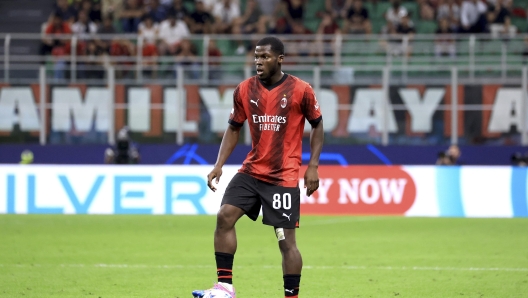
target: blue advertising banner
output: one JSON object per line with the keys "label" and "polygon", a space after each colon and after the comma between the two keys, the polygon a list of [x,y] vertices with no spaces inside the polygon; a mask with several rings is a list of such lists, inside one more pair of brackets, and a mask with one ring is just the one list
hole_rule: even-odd
{"label": "blue advertising banner", "polygon": [[[343,145],[325,145],[321,157],[321,164],[348,165],[434,165],[440,152],[445,152],[448,146],[392,146],[358,145],[351,146]],[[22,150],[32,150],[35,164],[104,164],[104,152],[108,146],[102,145],[49,145],[43,146],[26,144],[14,145],[0,145],[0,163],[19,163]],[[192,164],[197,165],[212,164],[216,161],[219,145],[186,144],[182,146],[162,144],[140,144],[138,146],[141,157],[140,164]],[[528,148],[519,146],[460,146],[462,155],[459,163],[466,165],[510,165],[512,155],[517,152],[524,154],[528,152]],[[226,163],[236,165],[241,164],[249,151],[251,146],[238,145]],[[303,148],[303,160],[308,160],[310,150],[306,144]]]}

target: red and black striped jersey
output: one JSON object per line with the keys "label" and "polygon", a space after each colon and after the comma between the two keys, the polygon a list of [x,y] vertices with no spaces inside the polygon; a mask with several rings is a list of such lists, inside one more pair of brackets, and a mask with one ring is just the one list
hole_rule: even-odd
{"label": "red and black striped jersey", "polygon": [[284,74],[281,80],[272,86],[266,86],[255,76],[244,81],[238,85],[234,92],[234,106],[231,112],[229,123],[235,126],[242,126],[245,120],[248,120],[252,142],[252,148],[239,171],[250,175],[260,180],[276,185],[288,187],[294,187],[298,185],[299,169],[301,165],[302,149],[302,138],[306,119],[314,126],[322,120],[320,107],[316,99],[314,91],[308,83],[292,75]]}

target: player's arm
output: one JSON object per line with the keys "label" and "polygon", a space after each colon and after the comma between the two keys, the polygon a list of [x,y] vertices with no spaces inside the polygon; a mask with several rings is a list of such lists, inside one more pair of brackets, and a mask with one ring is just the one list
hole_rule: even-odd
{"label": "player's arm", "polygon": [[216,162],[213,169],[207,177],[208,179],[208,186],[211,190],[216,191],[216,188],[212,185],[212,180],[216,178],[216,184],[218,184],[222,173],[222,168],[226,161],[229,156],[230,156],[238,141],[241,128],[230,123],[224,134],[220,147]]}
{"label": "player's arm", "polygon": [[319,160],[322,149],[324,138],[323,121],[319,103],[317,102],[314,91],[310,86],[307,86],[304,92],[302,107],[303,113],[306,118],[312,127],[310,134],[310,158],[307,170],[304,175],[304,180],[307,196],[309,196],[317,190],[319,186],[319,181],[318,170]]}
{"label": "player's arm", "polygon": [[215,192],[216,190],[211,181],[216,178],[216,184],[218,184],[222,173],[222,168],[238,142],[241,128],[246,118],[246,116],[240,94],[240,85],[235,90],[233,96],[234,103],[229,120],[229,125],[224,134],[220,147],[216,162],[212,171],[208,175],[208,187]]}
{"label": "player's arm", "polygon": [[320,155],[322,150],[324,139],[323,121],[322,119],[312,127],[310,134],[310,158],[308,166],[304,176],[305,186],[307,189],[306,195],[309,196],[318,189],[319,185],[318,168]]}

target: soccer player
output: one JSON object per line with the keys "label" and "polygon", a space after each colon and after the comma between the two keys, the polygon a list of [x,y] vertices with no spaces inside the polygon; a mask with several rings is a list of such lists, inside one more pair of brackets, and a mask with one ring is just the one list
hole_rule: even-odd
{"label": "soccer player", "polygon": [[[255,49],[256,76],[249,78],[238,85],[234,92],[234,104],[214,168],[208,175],[208,187],[215,192],[214,179],[217,185],[222,174],[222,167],[238,142],[240,130],[245,120],[248,120],[252,141],[252,148],[238,172],[229,183],[224,194],[218,214],[214,238],[214,243],[218,282],[212,289],[223,290],[235,298],[235,290],[232,284],[233,276],[233,261],[237,246],[235,224],[244,214],[255,221],[262,206],[263,223],[274,227],[282,257],[282,262],[285,297],[298,297],[302,266],[302,257],[296,245],[295,229],[299,227],[300,210],[299,170],[301,165],[302,141],[305,119],[312,125],[310,137],[311,154],[307,170],[304,174],[306,193],[309,197],[319,186],[318,165],[324,137],[321,111],[313,90],[309,84],[296,77],[282,72],[281,65],[285,59],[283,43],[276,37],[265,37],[258,42]],[[208,290],[193,291],[193,297],[202,297]]]}

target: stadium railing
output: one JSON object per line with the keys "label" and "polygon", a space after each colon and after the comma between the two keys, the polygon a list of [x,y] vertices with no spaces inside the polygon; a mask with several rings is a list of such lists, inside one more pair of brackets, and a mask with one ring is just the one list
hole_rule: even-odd
{"label": "stadium railing", "polygon": [[[328,144],[358,144],[445,145],[453,143],[468,144],[528,144],[527,126],[527,93],[528,72],[524,62],[525,36],[496,37],[489,35],[455,35],[442,37],[452,39],[455,51],[453,56],[436,56],[435,45],[438,35],[415,35],[412,39],[399,36],[353,36],[289,35],[281,37],[286,44],[287,62],[282,68],[287,72],[298,76],[312,84],[323,109]],[[174,57],[157,57],[153,59],[141,56],[143,40],[136,35],[90,36],[52,36],[59,39],[69,40],[72,49],[68,55],[60,57],[16,53],[17,41],[41,41],[42,34],[2,34],[0,38],[4,42],[3,63],[0,72],[4,87],[0,95],[0,108],[5,114],[0,122],[0,142],[38,142],[42,144],[85,143],[113,143],[115,130],[129,124],[135,139],[141,142],[174,143],[182,144],[188,142],[219,143],[232,104],[228,98],[233,87],[253,73],[251,53],[236,54],[239,43],[250,45],[262,36],[242,36],[222,35],[189,37],[199,52],[194,64],[177,64]],[[97,58],[77,55],[76,46],[85,39],[128,40],[138,49],[135,56],[101,56]],[[223,53],[222,57],[210,57],[203,52],[213,38]],[[33,106],[29,107],[20,101],[20,88],[31,90]],[[244,127],[244,142],[250,144],[248,129]],[[6,93],[7,85],[13,89]],[[97,72],[96,76],[85,73]]]}

